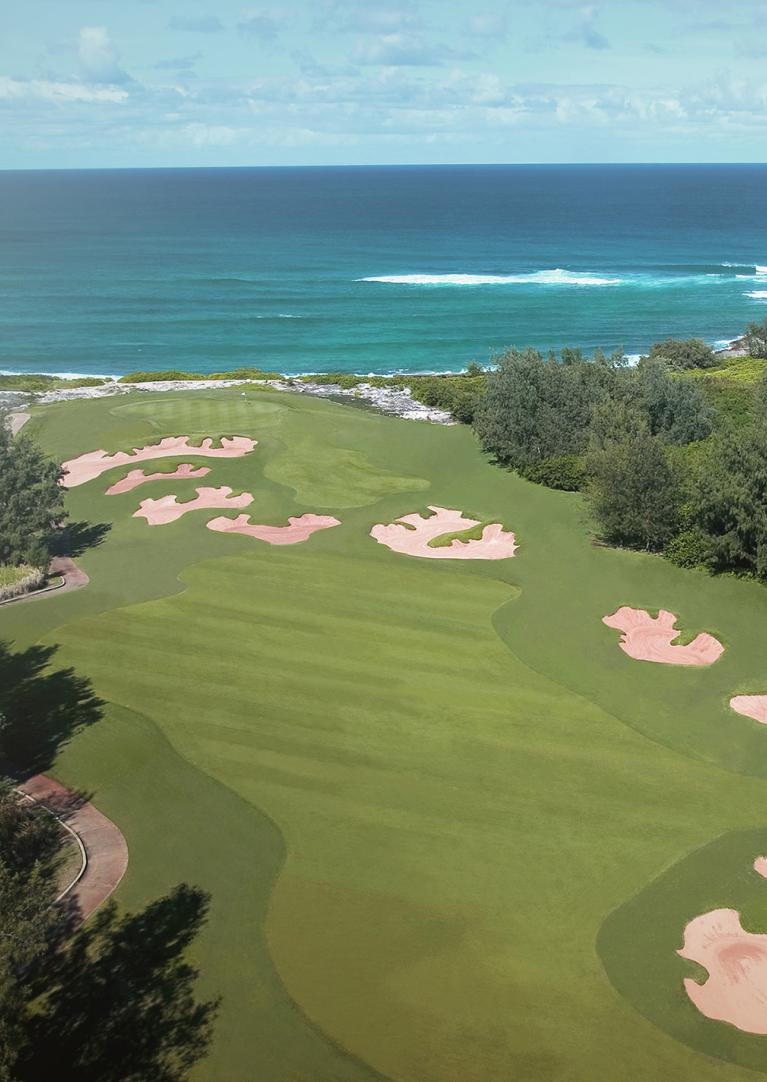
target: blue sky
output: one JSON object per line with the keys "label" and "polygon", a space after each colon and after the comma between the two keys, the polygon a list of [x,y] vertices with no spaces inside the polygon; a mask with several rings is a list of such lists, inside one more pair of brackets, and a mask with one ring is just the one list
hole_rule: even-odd
{"label": "blue sky", "polygon": [[766,161],[767,151],[767,0],[607,0],[594,4],[557,0],[288,0],[264,7],[223,0],[31,0],[8,7],[0,49],[0,168],[382,163],[619,161]]}

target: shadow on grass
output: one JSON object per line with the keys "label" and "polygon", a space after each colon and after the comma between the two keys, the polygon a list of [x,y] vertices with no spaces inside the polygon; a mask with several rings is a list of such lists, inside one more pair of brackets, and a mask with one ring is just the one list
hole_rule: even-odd
{"label": "shadow on grass", "polygon": [[104,704],[94,693],[89,680],[76,674],[72,668],[51,669],[50,665],[58,647],[35,645],[17,652],[12,651],[7,643],[0,642],[0,742],[2,746],[1,766],[6,773],[18,778],[45,771],[51,767],[60,748],[67,743],[78,729],[96,723],[102,716]]}
{"label": "shadow on grass", "polygon": [[110,523],[98,523],[94,524],[84,521],[67,522],[54,535],[51,545],[51,555],[77,557],[87,550],[101,545],[112,528]]}
{"label": "shadow on grass", "polygon": [[182,884],[138,913],[120,917],[114,902],[105,907],[61,949],[46,956],[37,973],[31,973],[30,992],[37,1005],[27,1018],[22,1051],[13,1076],[21,1082],[41,1082],[63,1077],[88,1082],[180,1082],[208,1050],[219,1000],[197,1001],[193,993],[198,971],[184,959],[185,952],[206,921],[209,897],[201,890]]}

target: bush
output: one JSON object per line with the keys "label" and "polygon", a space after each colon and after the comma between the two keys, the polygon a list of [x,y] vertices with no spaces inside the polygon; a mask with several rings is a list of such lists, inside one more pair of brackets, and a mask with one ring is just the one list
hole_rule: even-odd
{"label": "bush", "polygon": [[696,529],[688,529],[679,533],[668,542],[664,550],[664,554],[670,561],[678,566],[688,568],[700,568],[705,566],[708,560],[709,550],[706,540],[702,533]]}
{"label": "bush", "polygon": [[519,470],[520,474],[528,480],[556,490],[567,491],[580,491],[585,485],[587,477],[584,458],[578,455],[562,455],[550,457],[524,467]]}
{"label": "bush", "polygon": [[228,380],[253,380],[280,379],[284,378],[280,372],[268,372],[255,368],[241,368],[229,371],[216,373],[196,372],[189,372],[180,370],[152,371],[136,371],[120,377],[118,382],[126,384],[166,381]]}
{"label": "bush", "polygon": [[763,359],[767,358],[767,317],[760,323],[753,322],[749,325],[744,336],[744,340],[745,346],[750,356],[759,359]]}
{"label": "bush", "polygon": [[711,347],[699,339],[678,340],[671,338],[653,345],[647,358],[641,360],[656,360],[675,368],[684,369],[701,369],[715,367],[719,362],[717,356]]}
{"label": "bush", "polygon": [[0,601],[7,600],[13,597],[19,596],[42,586],[46,575],[42,569],[28,565],[21,565],[17,567],[10,567],[6,565],[0,565]]}

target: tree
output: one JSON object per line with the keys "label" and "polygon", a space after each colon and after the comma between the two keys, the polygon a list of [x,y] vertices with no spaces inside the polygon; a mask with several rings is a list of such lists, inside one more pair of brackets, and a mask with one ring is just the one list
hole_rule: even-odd
{"label": "tree", "polygon": [[[208,1050],[218,1000],[199,1001],[193,993],[198,971],[186,960],[186,952],[206,921],[209,899],[203,891],[183,883],[136,914],[120,915],[114,904],[105,907],[77,932],[77,913],[71,894],[56,902],[62,831],[56,819],[37,805],[22,802],[7,780],[0,780],[0,1082],[45,1082],[57,1076],[95,1082],[179,1082]],[[56,648],[35,646],[14,654],[0,642],[0,761],[12,756],[20,773],[28,774],[45,766],[75,729],[98,720],[101,706],[86,680],[65,669],[51,672],[48,665]]]}
{"label": "tree", "polygon": [[0,1082],[9,1082],[17,1078],[15,1071],[18,1056],[26,1040],[26,1027],[29,1005],[29,979],[34,967],[39,966],[47,953],[57,916],[53,908],[56,890],[55,874],[59,847],[59,833],[55,820],[36,808],[22,805],[8,781],[3,779],[0,783]]}
{"label": "tree", "polygon": [[616,378],[613,369],[570,356],[567,365],[550,358],[546,361],[536,349],[510,350],[501,358],[497,369],[488,374],[485,394],[480,398],[475,411],[474,428],[484,449],[495,456],[499,463],[516,468],[526,467],[543,459],[582,452],[587,444],[590,418],[595,404],[607,396]]}
{"label": "tree", "polygon": [[763,580],[767,580],[767,424],[760,422],[749,429],[732,430],[715,441],[692,479],[689,503],[689,516],[692,526],[701,536],[704,564],[714,571],[738,570],[752,573]]}
{"label": "tree", "polygon": [[756,358],[767,358],[767,317],[765,317],[761,323],[753,322],[749,324],[744,336],[744,341],[745,347],[749,355]]}
{"label": "tree", "polygon": [[37,566],[47,566],[53,529],[63,517],[64,490],[59,483],[62,474],[61,467],[45,455],[32,439],[23,434],[13,439],[4,416],[0,414],[0,563],[16,564],[30,562]]}
{"label": "tree", "polygon": [[659,361],[671,367],[681,369],[708,368],[717,365],[718,359],[713,349],[700,339],[693,338],[685,340],[678,340],[669,338],[652,346],[648,357],[641,360]]}
{"label": "tree", "polygon": [[698,383],[687,379],[676,378],[670,375],[663,364],[656,360],[645,363],[635,370],[630,388],[632,399],[646,414],[649,432],[662,438],[669,443],[681,445],[706,438],[713,429],[713,414]]}
{"label": "tree", "polygon": [[659,551],[678,530],[680,495],[678,480],[667,459],[661,440],[646,433],[631,434],[619,442],[607,443],[602,450],[592,452],[588,459],[589,482],[586,491],[587,499],[605,540],[627,546]]}

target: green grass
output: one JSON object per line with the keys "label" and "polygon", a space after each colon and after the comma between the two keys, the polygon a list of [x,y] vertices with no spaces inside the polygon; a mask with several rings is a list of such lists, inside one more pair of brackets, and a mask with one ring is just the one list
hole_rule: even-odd
{"label": "green grass", "polygon": [[[193,1074],[199,1082],[367,1082],[380,1077],[406,1082],[613,1082],[745,1082],[767,1066],[765,1045],[694,1013],[680,983],[694,969],[676,955],[685,922],[713,905],[742,906],[753,930],[767,930],[767,909],[742,863],[767,850],[767,732],[726,706],[731,694],[767,691],[767,591],[753,583],[683,571],[656,557],[592,546],[580,496],[553,492],[488,465],[466,428],[412,424],[308,398],[222,391],[149,396],[127,406],[106,399],[36,409],[29,428],[49,450],[65,458],[100,446],[111,452],[169,435],[251,435],[260,442],[247,458],[213,462],[206,483],[253,491],[252,521],[279,522],[307,510],[336,514],[343,525],[284,549],[206,530],[204,511],[158,529],[130,516],[145,492],[104,497],[120,469],[68,494],[72,517],[114,524],[104,543],[80,558],[92,581],[86,590],[4,610],[4,635],[21,644],[39,640],[60,646],[56,661],[90,677],[109,705],[103,721],[76,737],[60,755],[57,775],[89,791],[127,835],[132,861],[117,898],[137,907],[184,879],[212,892],[211,920],[194,949],[204,992],[225,997],[212,1054]],[[391,552],[368,537],[371,526],[422,509],[427,503],[463,509],[484,522],[503,522],[521,541],[517,558],[489,563],[419,560]],[[621,604],[674,611],[685,634],[707,629],[725,642],[725,655],[708,670],[635,663],[618,649],[619,634],[600,621]],[[195,482],[147,484],[145,494],[191,496]]]}
{"label": "green grass", "polygon": [[[439,536],[431,539],[427,544],[431,547],[449,547],[455,539],[465,542],[472,540],[481,540],[484,530],[487,526],[492,524],[492,520],[485,520],[480,522],[475,526],[462,531],[457,531]],[[464,512],[465,517],[474,517],[470,515],[468,515]]]}

